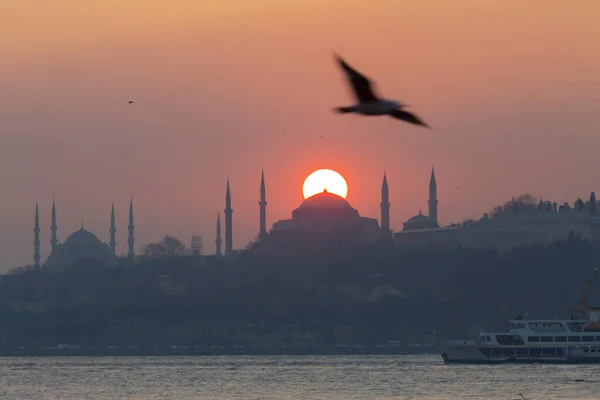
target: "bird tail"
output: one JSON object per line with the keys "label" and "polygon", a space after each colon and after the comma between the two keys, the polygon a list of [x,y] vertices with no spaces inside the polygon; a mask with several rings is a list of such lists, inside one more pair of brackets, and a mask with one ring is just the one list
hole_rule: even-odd
{"label": "bird tail", "polygon": [[355,112],[354,107],[337,107],[333,109],[338,113],[346,113]]}

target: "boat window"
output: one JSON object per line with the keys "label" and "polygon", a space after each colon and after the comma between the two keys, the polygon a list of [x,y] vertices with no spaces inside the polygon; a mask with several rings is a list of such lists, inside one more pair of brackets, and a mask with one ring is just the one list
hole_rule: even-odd
{"label": "boat window", "polygon": [[486,339],[488,342],[491,341],[491,337],[489,336],[490,335],[486,336]]}
{"label": "boat window", "polygon": [[584,349],[584,353],[588,353],[588,349]]}
{"label": "boat window", "polygon": [[529,336],[528,339],[529,342],[538,342],[540,341],[540,337],[538,336]]}
{"label": "boat window", "polygon": [[486,341],[486,336],[480,336],[480,341]]}
{"label": "boat window", "polygon": [[600,336],[596,336],[596,342],[600,342]]}
{"label": "boat window", "polygon": [[585,342],[592,342],[594,341],[594,337],[592,336],[582,336],[582,341]]}
{"label": "boat window", "polygon": [[541,342],[553,342],[553,336],[542,336],[541,338]]}
{"label": "boat window", "polygon": [[565,336],[555,336],[554,338],[554,342],[567,342],[567,337]]}
{"label": "boat window", "polygon": [[569,342],[581,342],[581,337],[579,336],[569,336],[568,339]]}
{"label": "boat window", "polygon": [[523,339],[520,336],[516,335],[496,335],[496,339],[500,345],[523,345],[524,343]]}

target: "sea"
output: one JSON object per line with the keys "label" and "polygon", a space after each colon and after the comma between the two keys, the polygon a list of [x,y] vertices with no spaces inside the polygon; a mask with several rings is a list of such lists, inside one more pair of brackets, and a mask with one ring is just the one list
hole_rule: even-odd
{"label": "sea", "polygon": [[600,366],[588,365],[554,365],[532,364],[496,365],[446,365],[437,355],[351,356],[192,356],[168,357],[0,357],[0,400],[23,399],[76,399],[97,400],[120,399],[139,400],[162,399],[168,400],[209,399],[407,399],[442,400],[460,399],[600,399]]}

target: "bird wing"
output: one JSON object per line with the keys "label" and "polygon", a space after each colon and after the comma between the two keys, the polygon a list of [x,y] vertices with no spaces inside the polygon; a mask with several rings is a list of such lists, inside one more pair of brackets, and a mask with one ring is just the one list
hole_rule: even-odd
{"label": "bird wing", "polygon": [[356,98],[360,103],[364,103],[368,102],[377,101],[378,99],[374,93],[372,87],[370,80],[347,64],[342,58],[336,55],[337,61],[346,74],[353,88],[354,93]]}
{"label": "bird wing", "polygon": [[389,113],[389,115],[393,117],[394,118],[402,120],[416,125],[420,125],[429,128],[431,127],[428,125],[418,117],[416,115],[409,112],[398,109]]}

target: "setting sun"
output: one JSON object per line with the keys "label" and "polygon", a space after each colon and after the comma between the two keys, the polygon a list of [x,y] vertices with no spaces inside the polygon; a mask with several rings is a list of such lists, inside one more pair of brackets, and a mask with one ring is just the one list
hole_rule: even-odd
{"label": "setting sun", "polygon": [[326,190],[329,192],[344,198],[346,198],[348,190],[347,184],[344,178],[338,172],[328,169],[321,169],[313,172],[305,179],[302,190],[305,199],[322,192]]}

